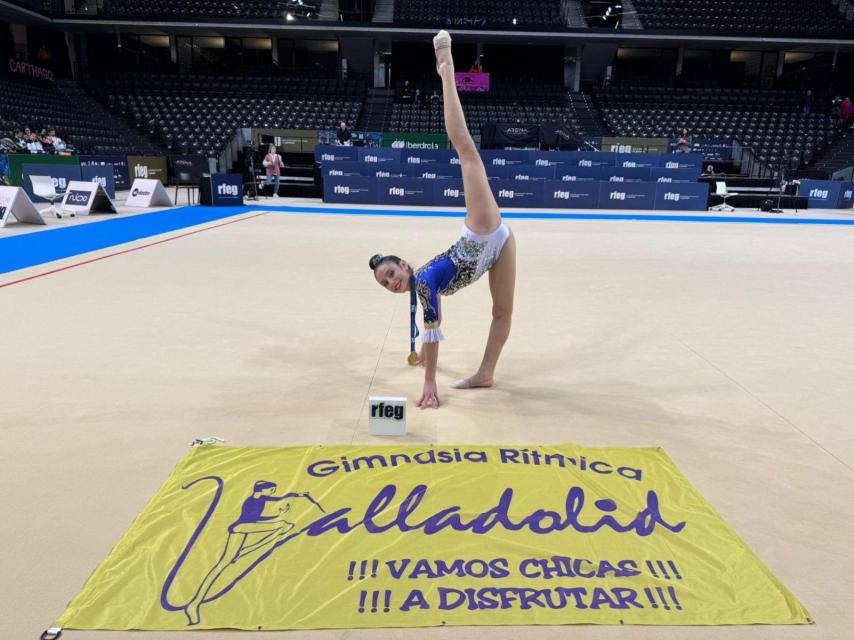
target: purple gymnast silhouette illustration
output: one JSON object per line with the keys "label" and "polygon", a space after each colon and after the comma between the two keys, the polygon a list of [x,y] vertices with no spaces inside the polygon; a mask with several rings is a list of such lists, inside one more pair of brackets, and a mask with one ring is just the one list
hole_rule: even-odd
{"label": "purple gymnast silhouette illustration", "polygon": [[[189,627],[200,623],[200,609],[203,604],[213,602],[224,595],[283,543],[300,532],[290,533],[297,525],[287,518],[291,517],[293,501],[305,500],[310,508],[325,513],[321,505],[307,493],[286,493],[276,497],[277,484],[273,482],[261,480],[254,483],[251,495],[243,501],[239,517],[227,528],[227,536],[222,553],[218,560],[201,581],[192,599],[184,605],[173,605],[168,600],[169,589],[193,547],[219,504],[224,486],[223,480],[215,476],[207,476],[196,480],[184,486],[185,490],[200,482],[208,480],[217,482],[217,491],[204,517],[200,522],[167,578],[161,593],[161,606],[168,611],[183,611],[187,618]],[[245,565],[237,576],[215,591],[214,586],[230,566]],[[277,515],[263,515],[275,503],[280,504]]]}

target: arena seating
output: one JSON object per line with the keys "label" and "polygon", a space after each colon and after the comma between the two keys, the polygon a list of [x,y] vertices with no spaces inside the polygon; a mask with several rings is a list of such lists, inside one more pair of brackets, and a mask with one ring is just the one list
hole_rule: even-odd
{"label": "arena seating", "polygon": [[45,128],[56,128],[59,136],[79,153],[112,154],[153,153],[158,150],[133,133],[118,120],[111,118],[110,114],[84,95],[74,83],[64,82],[52,87],[0,80],[0,137],[11,137],[15,130],[31,127],[35,132]]}
{"label": "arena seating", "polygon": [[357,121],[364,99],[365,87],[363,82],[319,79],[207,76],[178,76],[147,74],[133,75],[123,74],[106,77],[107,99],[111,108],[137,127],[161,139],[167,147],[175,151],[217,157],[238,127],[263,127],[287,129],[332,129],[343,119],[353,123]]}
{"label": "arena seating", "polygon": [[[481,125],[488,123],[504,123],[519,122],[524,123],[559,122],[573,129],[580,135],[585,135],[571,96],[560,86],[518,84],[508,85],[493,84],[492,90],[487,94],[461,94],[461,100],[468,124],[472,131],[479,131]],[[413,102],[405,102],[399,97],[393,106],[388,130],[404,132],[441,133],[445,131],[442,103],[423,105]],[[420,89],[428,97],[438,86],[431,83],[414,84],[413,89]],[[401,91],[400,85],[396,93],[400,97]]]}
{"label": "arena seating", "polygon": [[833,36],[850,38],[854,30],[830,0],[778,0],[771,2],[764,0],[633,0],[633,5],[644,28],[650,29],[745,33],[749,32],[800,37]]}
{"label": "arena seating", "polygon": [[169,17],[256,18],[284,20],[286,14],[290,13],[303,18],[317,19],[322,0],[307,0],[303,2],[276,0],[244,0],[237,2],[229,0],[106,0],[101,14],[110,16],[135,18],[154,17]]}
{"label": "arena seating", "polygon": [[665,137],[674,138],[686,127],[693,138],[719,138],[734,139],[754,149],[762,162],[772,166],[780,164],[792,166],[792,157],[798,165],[810,162],[816,151],[824,148],[833,137],[827,114],[819,113],[803,114],[801,92],[752,89],[676,89],[660,87],[611,87],[594,92],[606,121],[617,136]]}
{"label": "arena seating", "polygon": [[456,27],[532,27],[562,27],[560,0],[533,0],[523,3],[505,0],[395,0],[394,22],[398,24]]}

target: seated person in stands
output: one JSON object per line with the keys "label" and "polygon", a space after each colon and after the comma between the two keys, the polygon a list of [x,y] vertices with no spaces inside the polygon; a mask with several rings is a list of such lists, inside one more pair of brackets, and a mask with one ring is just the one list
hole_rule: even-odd
{"label": "seated person in stands", "polygon": [[28,141],[23,131],[17,130],[14,135],[14,142],[19,152],[23,152],[28,151]]}
{"label": "seated person in stands", "polygon": [[43,133],[39,137],[42,144],[45,152],[49,154],[55,152],[53,142],[53,138],[47,133]]}
{"label": "seated person in stands", "polygon": [[336,138],[339,145],[348,146],[352,146],[352,134],[350,130],[346,121],[341,121],[339,127],[336,132]]}
{"label": "seated person in stands", "polygon": [[678,152],[682,152],[686,153],[691,151],[691,138],[687,129],[683,128],[679,136],[676,146],[675,151]]}
{"label": "seated person in stands", "polygon": [[67,146],[61,138],[57,136],[55,129],[50,129],[49,136],[52,140],[52,144],[55,153],[59,154],[67,150]]}
{"label": "seated person in stands", "polygon": [[435,106],[441,105],[442,101],[441,97],[435,89],[430,97],[430,103]]}
{"label": "seated person in stands", "polygon": [[46,153],[40,140],[38,136],[34,133],[30,133],[27,143],[27,147],[28,151],[32,154],[42,154]]}
{"label": "seated person in stands", "polygon": [[401,93],[401,100],[406,103],[412,102],[412,90],[407,79],[404,83]]}
{"label": "seated person in stands", "polygon": [[480,73],[482,70],[481,65],[479,59],[476,59],[472,64],[469,70],[470,73]]}

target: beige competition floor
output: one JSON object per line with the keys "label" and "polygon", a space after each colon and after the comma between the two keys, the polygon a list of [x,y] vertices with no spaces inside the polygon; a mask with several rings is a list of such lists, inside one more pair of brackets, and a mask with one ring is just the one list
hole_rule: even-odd
{"label": "beige competition floor", "polygon": [[[555,220],[515,220],[519,273],[514,327],[492,391],[452,391],[448,383],[471,372],[479,361],[489,322],[489,289],[484,281],[446,300],[440,367],[441,410],[410,413],[408,443],[579,443],[588,445],[662,446],[701,492],[810,611],[817,624],[800,627],[511,627],[252,633],[253,638],[384,640],[394,638],[558,638],[846,640],[854,637],[854,424],[854,227]],[[444,249],[457,237],[459,219],[266,214],[237,222],[0,289],[0,316],[4,321],[0,359],[0,482],[4,517],[0,518],[0,639],[34,638],[57,617],[186,452],[191,438],[217,435],[231,444],[381,443],[367,435],[366,396],[419,394],[422,373],[406,366],[408,297],[386,294],[373,281],[366,262],[373,252],[397,252],[417,263]],[[65,631],[72,640],[234,639],[237,632],[135,633]],[[0,284],[111,253],[114,249],[0,276]]]}

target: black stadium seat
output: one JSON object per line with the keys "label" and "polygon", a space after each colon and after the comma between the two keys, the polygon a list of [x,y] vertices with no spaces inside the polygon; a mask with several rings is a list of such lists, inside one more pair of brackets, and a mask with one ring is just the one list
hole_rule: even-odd
{"label": "black stadium seat", "polygon": [[752,33],[803,38],[816,37],[853,37],[854,29],[831,0],[723,0],[633,0],[633,7],[640,22],[645,29],[708,32]]}
{"label": "black stadium seat", "polygon": [[394,20],[395,24],[439,26],[463,28],[480,27],[562,27],[560,0],[530,0],[524,3],[520,3],[513,0],[396,0],[394,10]]}
{"label": "black stadium seat", "polygon": [[[720,138],[735,139],[754,150],[769,165],[790,164],[795,157],[800,165],[823,147],[832,126],[826,113],[804,114],[803,109],[803,95],[800,91],[741,89],[710,89],[696,88],[678,89],[659,87],[610,86],[596,91],[595,95],[605,120],[617,136],[636,137],[677,137],[682,128],[686,128],[694,138]],[[815,102],[822,103],[820,95]]]}
{"label": "black stadium seat", "polygon": [[355,124],[358,120],[364,100],[365,84],[359,81],[343,81],[319,78],[293,78],[136,74],[109,75],[105,80],[109,105],[130,123],[161,139],[164,145],[172,150],[217,157],[239,127],[253,127],[289,129],[332,129],[343,119]]}

